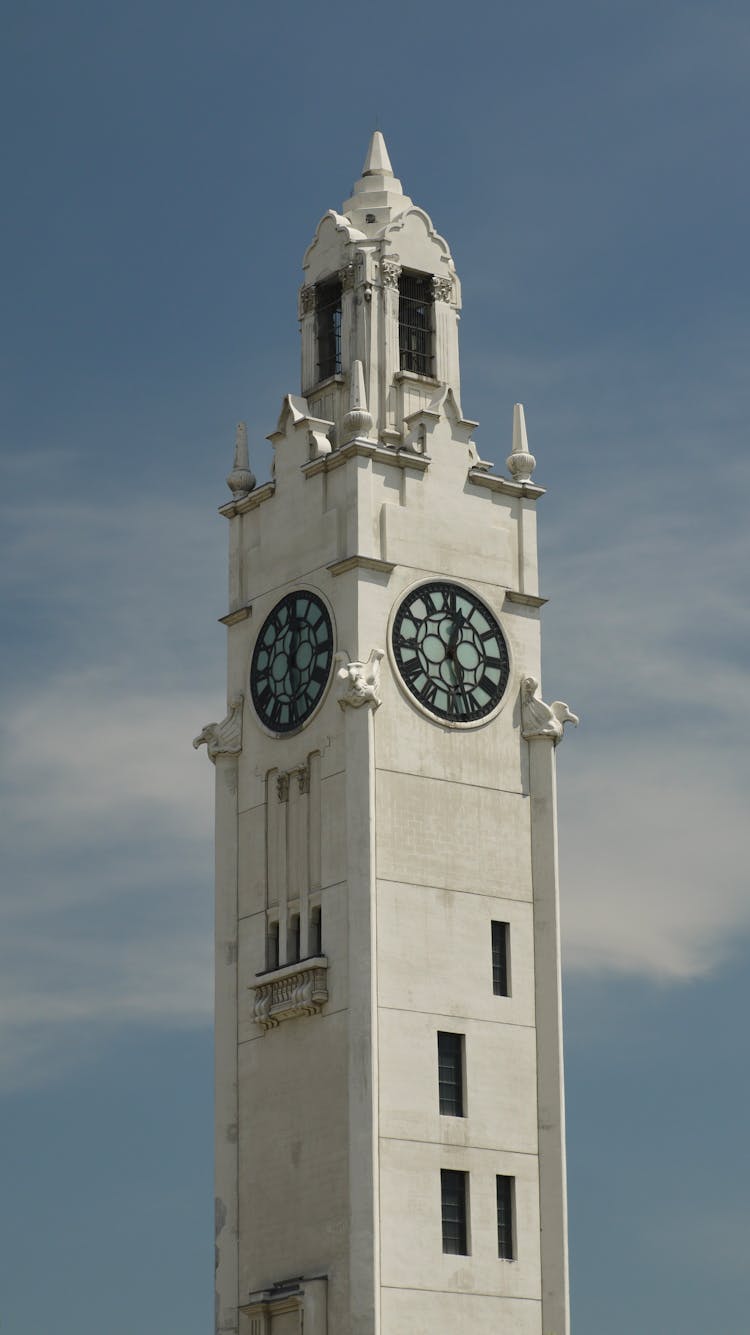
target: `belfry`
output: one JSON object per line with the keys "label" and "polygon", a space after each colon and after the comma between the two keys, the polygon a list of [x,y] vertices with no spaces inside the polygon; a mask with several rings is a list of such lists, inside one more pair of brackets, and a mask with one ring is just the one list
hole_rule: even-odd
{"label": "belfry", "polygon": [[238,428],[225,515],[229,528],[228,716],[201,731],[216,770],[216,1332],[222,1335],[544,1335],[569,1335],[567,1238],[554,749],[573,715],[559,700],[546,705],[540,691],[540,612],[536,536],[537,485],[521,406],[516,404],[506,478],[480,459],[461,401],[458,329],[460,286],[448,245],[395,179],[382,134],[375,132],[351,198],[323,218],[306,253],[299,302],[302,348],[301,392],[285,396],[274,432],[272,479],[256,486],[243,423]]}

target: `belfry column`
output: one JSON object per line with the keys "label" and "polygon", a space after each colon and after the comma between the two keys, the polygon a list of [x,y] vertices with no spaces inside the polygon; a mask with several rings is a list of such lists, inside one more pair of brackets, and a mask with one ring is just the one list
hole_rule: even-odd
{"label": "belfry column", "polygon": [[238,1121],[237,1042],[238,988],[237,963],[238,888],[238,758],[242,744],[242,695],[231,701],[228,714],[220,724],[207,724],[193,743],[196,748],[205,743],[215,769],[215,1059],[215,1330],[218,1335],[236,1335],[238,1328],[238,1184]]}
{"label": "belfry column", "polygon": [[378,1112],[376,952],[375,801],[374,713],[381,701],[379,680],[382,651],[373,649],[367,662],[347,661],[345,654],[338,655],[340,666],[337,676],[339,702],[345,714],[347,870],[349,911],[349,1117],[350,1269],[351,1335],[376,1335],[379,1329],[380,1273],[379,1245]]}
{"label": "belfry column", "polygon": [[555,701],[549,707],[536,695],[538,682],[527,676],[521,683],[522,733],[529,746],[529,782],[531,813],[531,848],[534,920],[535,982],[542,1290],[542,1329],[545,1335],[570,1335],[568,1270],[566,1162],[563,1067],[561,968],[555,751],[562,736],[565,722],[579,723],[563,702]]}

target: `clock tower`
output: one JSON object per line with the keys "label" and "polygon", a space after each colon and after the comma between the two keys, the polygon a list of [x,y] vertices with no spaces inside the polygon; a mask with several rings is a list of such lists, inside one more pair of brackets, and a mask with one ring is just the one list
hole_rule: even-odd
{"label": "clock tower", "polygon": [[427,214],[404,194],[378,131],[349,200],[324,216],[304,257],[299,306],[302,347],[301,394],[287,394],[274,430],[272,479],[257,486],[249,466],[246,429],[239,425],[224,514],[229,524],[228,714],[200,734],[216,769],[216,1329],[224,1335],[452,1335],[568,1335],[567,1244],[554,750],[572,713],[541,698],[536,526],[537,485],[521,405],[515,407],[507,477],[497,476],[478,454],[461,402],[458,336],[461,289],[450,251]]}

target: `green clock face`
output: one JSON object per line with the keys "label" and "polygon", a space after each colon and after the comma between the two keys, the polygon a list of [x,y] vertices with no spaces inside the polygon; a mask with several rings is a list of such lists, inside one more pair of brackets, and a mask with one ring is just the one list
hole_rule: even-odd
{"label": "green clock face", "polygon": [[330,675],[333,655],[333,634],[330,616],[321,598],[306,589],[286,595],[272,610],[262,625],[253,654],[250,678],[251,693],[256,713],[265,726],[277,733],[286,733],[298,729],[313,712],[323,695]]}
{"label": "green clock face", "polygon": [[500,702],[509,678],[509,658],[507,646],[500,626],[485,604],[471,592],[459,585],[443,581],[434,581],[420,586],[407,594],[398,609],[392,626],[392,648],[395,661],[406,688],[421,705],[437,718],[459,724],[478,721],[490,714]]}

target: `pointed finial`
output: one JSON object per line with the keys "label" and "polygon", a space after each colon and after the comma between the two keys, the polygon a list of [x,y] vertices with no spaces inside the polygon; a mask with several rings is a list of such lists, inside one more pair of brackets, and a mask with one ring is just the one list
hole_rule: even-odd
{"label": "pointed finial", "polygon": [[350,407],[343,420],[343,444],[358,436],[367,436],[372,429],[373,419],[367,407],[363,363],[359,360],[355,360],[352,365],[350,379]]}
{"label": "pointed finial", "polygon": [[514,404],[512,452],[508,457],[506,463],[514,481],[521,483],[530,481],[536,464],[536,458],[529,452],[523,404]]}
{"label": "pointed finial", "polygon": [[247,426],[245,422],[239,422],[236,427],[234,455],[234,465],[232,471],[227,478],[227,483],[233,494],[234,500],[241,500],[251,492],[256,484],[256,479],[249,466],[249,456]]}
{"label": "pointed finial", "polygon": [[362,173],[363,178],[370,175],[386,175],[393,176],[393,169],[382,133],[376,129],[372,135]]}

